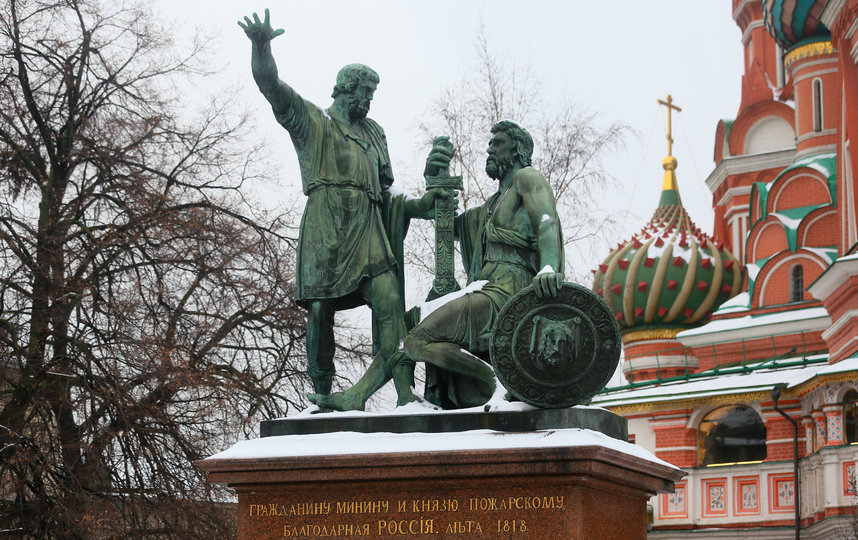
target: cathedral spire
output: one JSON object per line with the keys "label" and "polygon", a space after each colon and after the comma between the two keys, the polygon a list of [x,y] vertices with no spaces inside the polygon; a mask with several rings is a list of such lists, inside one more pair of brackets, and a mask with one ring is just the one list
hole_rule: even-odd
{"label": "cathedral spire", "polygon": [[673,104],[672,96],[668,94],[665,100],[657,99],[658,103],[667,107],[667,132],[668,150],[667,155],[663,160],[662,165],[665,170],[662,188],[662,194],[659,202],[659,206],[675,205],[681,205],[675,171],[678,162],[672,154],[672,146],[674,141],[672,137],[672,111],[675,110],[681,112],[681,108]]}

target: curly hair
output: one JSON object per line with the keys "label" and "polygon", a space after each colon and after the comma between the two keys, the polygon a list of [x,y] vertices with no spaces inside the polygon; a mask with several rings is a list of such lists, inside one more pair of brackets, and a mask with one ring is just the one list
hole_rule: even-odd
{"label": "curly hair", "polygon": [[514,146],[513,153],[517,158],[522,166],[530,166],[534,147],[533,140],[528,131],[511,121],[507,120],[503,120],[493,125],[490,133],[495,134],[499,132],[508,134]]}
{"label": "curly hair", "polygon": [[332,98],[336,98],[339,94],[347,94],[353,92],[354,88],[363,80],[367,80],[375,84],[379,84],[379,76],[374,70],[367,66],[359,63],[353,63],[345,66],[338,72],[335,85],[333,89]]}

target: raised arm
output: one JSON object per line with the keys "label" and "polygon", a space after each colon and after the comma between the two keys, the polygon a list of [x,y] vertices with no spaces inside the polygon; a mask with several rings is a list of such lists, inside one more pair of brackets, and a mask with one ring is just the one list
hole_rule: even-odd
{"label": "raised arm", "polygon": [[529,167],[518,171],[515,184],[533,228],[537,233],[537,247],[541,269],[539,273],[534,277],[533,284],[539,297],[552,297],[556,295],[563,280],[563,274],[564,270],[561,266],[563,248],[561,238],[560,225],[551,188],[545,178],[535,169]]}
{"label": "raised arm", "polygon": [[271,51],[270,41],[285,32],[283,29],[273,29],[270,23],[269,9],[264,11],[264,20],[260,21],[258,14],[253,13],[253,20],[249,17],[245,17],[243,22],[239,21],[238,23],[252,43],[252,49],[251,64],[253,77],[259,89],[272,106],[274,113],[278,116],[278,120],[289,113],[298,98],[297,94],[284,82],[279,79],[277,67]]}

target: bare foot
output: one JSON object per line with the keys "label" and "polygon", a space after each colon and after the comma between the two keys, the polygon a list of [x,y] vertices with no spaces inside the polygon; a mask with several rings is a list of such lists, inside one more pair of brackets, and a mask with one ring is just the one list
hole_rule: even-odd
{"label": "bare foot", "polygon": [[333,410],[343,411],[358,410],[363,411],[365,407],[365,401],[353,396],[347,392],[339,392],[326,395],[310,393],[306,394],[310,401],[322,408]]}
{"label": "bare foot", "polygon": [[422,398],[414,393],[411,388],[406,389],[397,389],[398,391],[397,406],[402,406],[414,402],[420,402],[424,401]]}

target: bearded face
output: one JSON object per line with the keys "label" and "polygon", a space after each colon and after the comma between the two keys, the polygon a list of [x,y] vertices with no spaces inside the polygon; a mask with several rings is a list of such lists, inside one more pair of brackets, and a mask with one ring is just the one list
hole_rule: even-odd
{"label": "bearded face", "polygon": [[349,116],[353,119],[362,119],[367,117],[370,107],[371,99],[364,98],[351,93],[348,97],[348,106]]}
{"label": "bearded face", "polygon": [[376,84],[369,80],[363,79],[355,87],[353,91],[345,96],[347,100],[349,115],[352,120],[357,120],[366,118],[376,89]]}
{"label": "bearded face", "polygon": [[507,173],[511,170],[515,162],[511,155],[503,156],[490,156],[486,159],[486,174],[492,179],[499,180],[505,177]]}
{"label": "bearded face", "polygon": [[494,134],[491,140],[487,151],[488,155],[486,162],[486,173],[490,178],[498,180],[503,179],[516,163],[514,153],[514,146],[510,137],[505,132],[499,132]]}

